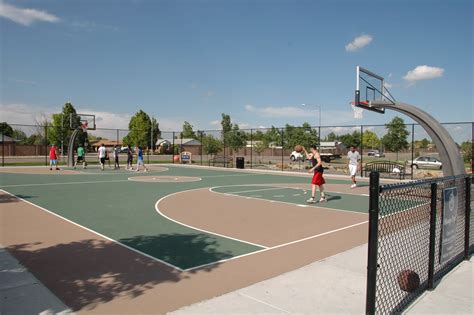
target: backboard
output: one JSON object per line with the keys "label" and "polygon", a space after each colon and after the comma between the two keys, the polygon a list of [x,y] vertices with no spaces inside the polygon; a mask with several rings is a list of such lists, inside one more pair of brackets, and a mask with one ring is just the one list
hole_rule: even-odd
{"label": "backboard", "polygon": [[390,93],[385,86],[384,78],[362,67],[358,66],[356,68],[356,81],[355,100],[353,104],[358,107],[380,113],[384,113],[386,108],[376,108],[371,105],[372,102],[379,101],[389,101],[393,103],[394,100]]}
{"label": "backboard", "polygon": [[95,119],[95,115],[89,114],[77,114],[71,113],[69,119],[70,123],[70,127],[71,129],[75,129],[80,128],[84,130],[95,130],[96,128]]}

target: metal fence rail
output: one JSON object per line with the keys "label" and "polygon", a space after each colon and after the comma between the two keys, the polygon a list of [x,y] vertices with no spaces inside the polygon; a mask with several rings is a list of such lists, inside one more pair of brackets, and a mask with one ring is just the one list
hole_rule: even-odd
{"label": "metal fence rail", "polygon": [[402,312],[406,307],[426,290],[435,288],[437,282],[464,259],[468,259],[473,252],[474,246],[473,234],[474,226],[472,211],[472,173],[454,177],[442,177],[401,184],[379,185],[379,174],[373,171],[370,175],[369,247],[366,310],[368,314],[380,313],[389,314]]}

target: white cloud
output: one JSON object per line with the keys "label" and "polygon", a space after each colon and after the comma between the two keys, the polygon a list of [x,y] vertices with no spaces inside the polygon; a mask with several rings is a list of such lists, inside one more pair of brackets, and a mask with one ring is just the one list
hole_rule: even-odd
{"label": "white cloud", "polygon": [[371,35],[370,35],[363,34],[355,38],[354,39],[353,41],[345,46],[345,50],[349,52],[354,52],[359,50],[364,47],[368,45],[372,42],[373,38]]}
{"label": "white cloud", "polygon": [[273,106],[262,108],[258,108],[251,105],[246,105],[245,110],[249,112],[254,113],[259,116],[264,117],[289,117],[293,118],[306,117],[314,115],[314,110],[309,110],[302,108],[289,106],[285,107],[271,107]]}
{"label": "white cloud", "polygon": [[13,21],[16,23],[26,26],[28,26],[36,22],[45,22],[56,23],[60,21],[60,18],[54,15],[47,12],[34,9],[25,8],[21,8],[1,2],[0,3],[0,16]]}
{"label": "white cloud", "polygon": [[393,85],[385,81],[384,83],[384,87],[387,88],[392,88],[393,86]]}
{"label": "white cloud", "polygon": [[50,120],[52,113],[58,112],[61,110],[59,107],[55,108],[50,108],[34,107],[26,104],[16,103],[9,104],[0,104],[2,114],[1,115],[1,120],[9,123],[10,124],[20,124],[31,125],[35,124],[35,121],[45,116]]}
{"label": "white cloud", "polygon": [[444,69],[443,68],[427,66],[428,65],[420,65],[422,66],[417,66],[415,69],[408,71],[406,75],[402,78],[409,82],[414,83],[417,81],[422,80],[427,80],[442,77],[444,73]]}
{"label": "white cloud", "polygon": [[210,122],[210,125],[213,126],[219,126],[221,123],[222,122],[218,120],[214,120]]}

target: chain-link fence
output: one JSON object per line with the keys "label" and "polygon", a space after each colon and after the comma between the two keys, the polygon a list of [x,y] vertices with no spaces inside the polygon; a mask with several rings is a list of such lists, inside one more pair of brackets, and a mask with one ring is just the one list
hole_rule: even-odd
{"label": "chain-link fence", "polygon": [[[406,178],[413,179],[437,177],[442,176],[442,166],[437,149],[422,127],[416,124],[404,124],[405,137],[400,141],[395,141],[391,130],[384,125],[325,126],[314,127],[304,124],[300,126],[293,126],[265,128],[220,130],[199,130],[185,137],[181,131],[162,131],[157,135],[149,135],[150,139],[145,141],[145,163],[175,163],[188,162],[201,165],[220,167],[237,167],[289,171],[305,171],[310,166],[304,155],[294,152],[294,147],[297,143],[307,147],[312,144],[318,145],[324,164],[326,174],[348,174],[346,154],[352,144],[360,152],[362,161],[361,176],[365,175],[364,168],[369,162],[390,161],[401,165]],[[15,165],[40,165],[48,162],[49,145],[55,144],[59,148],[60,162],[65,163],[68,146],[72,132],[68,127],[53,126],[49,124],[27,125],[10,124],[13,134],[0,134],[2,166]],[[110,152],[114,146],[119,146],[121,150],[120,161],[126,162],[126,143],[130,144],[132,148],[137,144],[129,143],[129,130],[98,128],[94,130],[89,130],[87,144],[81,131],[74,145],[86,144],[87,158],[91,162],[96,161],[96,150],[103,143]],[[473,155],[474,122],[443,124],[458,145],[463,157],[467,171],[472,173]],[[184,161],[182,157],[190,156],[189,160]],[[242,163],[236,164],[237,159]]]}
{"label": "chain-link fence", "polygon": [[400,313],[427,289],[434,289],[436,282],[463,260],[469,258],[474,248],[473,241],[474,220],[472,216],[472,174],[453,177],[443,177],[399,184],[379,186],[379,173],[373,172],[370,176],[369,258],[368,263],[367,296],[367,313]]}

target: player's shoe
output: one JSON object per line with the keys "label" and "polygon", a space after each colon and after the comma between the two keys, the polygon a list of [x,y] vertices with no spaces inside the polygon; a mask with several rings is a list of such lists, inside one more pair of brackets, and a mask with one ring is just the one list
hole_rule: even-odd
{"label": "player's shoe", "polygon": [[327,202],[327,199],[325,197],[321,197],[323,198],[320,198],[319,203]]}
{"label": "player's shoe", "polygon": [[352,184],[351,186],[351,190],[352,189],[357,187],[357,184]]}
{"label": "player's shoe", "polygon": [[306,201],[308,202],[306,203],[316,203],[316,199],[313,197],[312,197]]}

